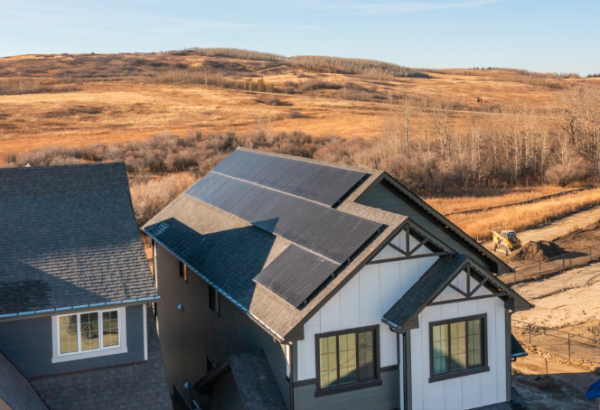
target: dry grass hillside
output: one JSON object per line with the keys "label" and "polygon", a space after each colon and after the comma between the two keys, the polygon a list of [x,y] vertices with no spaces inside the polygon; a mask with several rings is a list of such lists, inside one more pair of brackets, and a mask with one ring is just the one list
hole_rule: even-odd
{"label": "dry grass hillside", "polygon": [[236,49],[193,49],[160,53],[31,55],[0,58],[0,161],[3,166],[52,165],[97,161],[125,161],[130,172],[138,220],[141,224],[195,179],[203,175],[238,145],[385,170],[430,202],[443,213],[450,214],[529,201],[536,203],[451,216],[452,220],[474,237],[487,238],[492,227],[508,225],[519,230],[596,205],[599,192],[590,190],[544,199],[584,186],[595,186],[600,179],[600,78],[584,78],[571,74],[544,74],[512,69],[469,69],[437,70],[417,69],[371,60],[310,56],[287,57]]}
{"label": "dry grass hillside", "polygon": [[413,129],[422,128],[422,110],[453,109],[450,120],[459,128],[468,127],[473,115],[497,114],[506,106],[527,105],[541,115],[550,115],[562,89],[576,83],[600,84],[599,80],[536,74],[515,70],[418,70],[366,60],[354,60],[308,57],[285,58],[271,54],[215,49],[207,50],[198,49],[163,53],[26,55],[0,59],[0,152],[21,151],[57,144],[79,146],[97,142],[105,143],[144,139],[153,133],[161,131],[179,132],[198,127],[206,131],[251,131],[261,127],[281,131],[301,130],[317,137],[334,134],[344,137],[372,137],[381,133],[391,112],[407,104],[414,112]]}

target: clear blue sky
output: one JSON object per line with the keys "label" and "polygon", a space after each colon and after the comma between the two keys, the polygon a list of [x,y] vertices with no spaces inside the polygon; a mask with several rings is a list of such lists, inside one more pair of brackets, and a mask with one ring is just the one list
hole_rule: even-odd
{"label": "clear blue sky", "polygon": [[394,0],[298,0],[293,2],[282,0],[149,0],[0,0],[0,56],[35,53],[126,52],[144,52],[174,50],[190,47],[234,47],[292,55],[309,54],[378,59],[412,67],[445,68],[484,66],[520,68],[545,72],[577,72],[581,74],[600,73],[600,0],[427,0],[406,1]]}

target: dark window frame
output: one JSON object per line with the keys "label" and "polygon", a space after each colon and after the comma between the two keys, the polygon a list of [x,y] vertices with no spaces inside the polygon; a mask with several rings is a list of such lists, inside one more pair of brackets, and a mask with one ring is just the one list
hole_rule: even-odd
{"label": "dark window frame", "polygon": [[[439,321],[429,323],[429,354],[430,374],[429,383],[431,383],[490,371],[488,363],[488,328],[487,313],[476,315],[461,317]],[[482,320],[482,326],[481,345],[482,353],[482,364],[469,367],[467,362],[467,368],[462,370],[450,371],[440,374],[434,374],[433,347],[433,326],[448,325],[454,323],[467,322],[473,320]],[[448,326],[448,335],[449,353],[451,352],[450,341],[451,341],[450,326]],[[468,361],[468,335],[466,343],[467,359]]]}
{"label": "dark window frame", "polygon": [[188,272],[187,265],[185,264],[181,261],[179,261],[179,277],[187,283],[188,281]]}
{"label": "dark window frame", "polygon": [[[379,325],[372,325],[363,327],[347,329],[325,333],[315,334],[315,338],[316,386],[315,397],[319,397],[327,395],[340,393],[378,386],[382,385],[381,375],[380,354],[380,340]],[[374,340],[373,344],[374,350],[375,377],[373,380],[359,381],[341,386],[321,388],[320,377],[320,346],[319,339],[324,338],[343,335],[351,333],[361,333],[371,331],[374,333]],[[338,346],[337,352],[338,354],[338,383],[339,381],[339,339],[336,339]],[[358,344],[357,347],[357,368],[358,370]]]}
{"label": "dark window frame", "polygon": [[220,316],[220,300],[219,293],[216,288],[215,288],[209,284],[208,287],[208,293],[209,291],[208,300],[208,306],[210,310],[214,312],[219,316]]}

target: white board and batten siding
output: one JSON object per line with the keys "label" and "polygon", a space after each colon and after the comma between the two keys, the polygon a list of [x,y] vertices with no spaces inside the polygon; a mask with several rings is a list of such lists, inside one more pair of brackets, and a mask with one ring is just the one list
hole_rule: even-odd
{"label": "white board and batten siding", "polygon": [[[444,304],[425,308],[419,315],[419,328],[411,330],[411,360],[412,410],[466,410],[496,403],[507,401],[506,380],[506,363],[505,310],[503,301],[499,298],[493,297],[483,299]],[[430,367],[429,323],[449,319],[471,316],[487,313],[487,350],[489,371],[473,375],[429,383]]]}
{"label": "white board and batten siding", "polygon": [[[385,367],[399,364],[398,357],[397,335],[389,330],[388,326],[382,323],[382,317],[416,282],[439,258],[436,256],[367,265],[356,275],[313,316],[304,326],[304,339],[298,342],[298,381],[317,378],[316,365],[315,335],[329,332],[375,325],[379,325],[380,339],[380,366]],[[373,260],[388,259],[402,256],[398,252],[387,245]],[[406,233],[402,232],[391,242],[406,251]],[[432,253],[425,246],[421,246],[414,254]],[[410,237],[410,250],[414,249],[419,243],[416,238]]]}

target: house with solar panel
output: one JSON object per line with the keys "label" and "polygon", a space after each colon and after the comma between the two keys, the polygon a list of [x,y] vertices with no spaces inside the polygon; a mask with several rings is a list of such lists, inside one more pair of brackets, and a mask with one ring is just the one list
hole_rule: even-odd
{"label": "house with solar panel", "polygon": [[268,410],[360,409],[379,410],[509,409],[512,401],[510,362],[523,352],[511,335],[511,313],[533,307],[496,277],[510,271],[509,267],[385,172],[239,148],[203,178],[176,199],[142,228],[153,240],[153,254],[161,303],[157,315],[168,383],[181,408]]}
{"label": "house with solar panel", "polygon": [[152,310],[147,304],[157,302],[158,295],[134,216],[125,165],[120,163],[0,169],[0,410],[102,410],[115,409],[166,410],[172,407]]}

